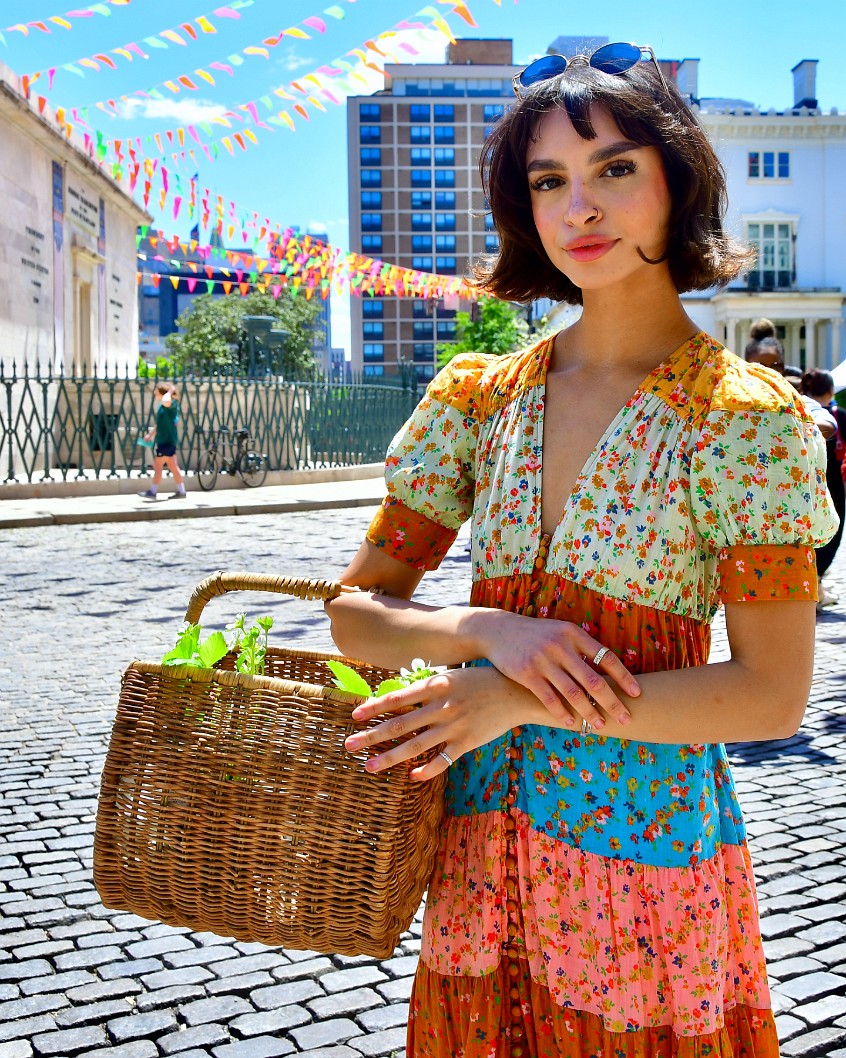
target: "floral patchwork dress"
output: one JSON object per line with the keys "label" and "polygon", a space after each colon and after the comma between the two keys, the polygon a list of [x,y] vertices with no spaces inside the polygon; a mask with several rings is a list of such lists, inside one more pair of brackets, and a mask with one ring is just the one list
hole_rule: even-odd
{"label": "floral patchwork dress", "polygon": [[[407,1053],[415,1058],[779,1058],[744,830],[724,746],[649,744],[528,725],[463,756],[450,769],[443,834],[428,893],[420,963],[412,998]],[[551,538],[542,537],[540,518],[545,381],[553,341],[509,357],[464,356],[453,361],[435,380],[389,450],[386,473],[388,495],[368,532],[368,539],[396,559],[423,571],[437,567],[465,519],[472,519],[473,604],[580,624],[617,654],[633,674],[706,664],[712,619],[722,601],[817,598],[813,548],[832,536],[836,523],[825,488],[825,444],[794,401],[792,388],[767,370],[744,363],[701,332],[661,362],[618,413],[586,462]]]}

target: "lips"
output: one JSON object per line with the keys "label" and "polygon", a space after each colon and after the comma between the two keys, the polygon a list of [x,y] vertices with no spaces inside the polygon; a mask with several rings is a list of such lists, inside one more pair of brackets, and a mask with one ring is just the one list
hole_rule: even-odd
{"label": "lips", "polygon": [[617,239],[595,235],[577,238],[568,243],[564,248],[565,252],[575,261],[591,261],[603,256],[616,244]]}

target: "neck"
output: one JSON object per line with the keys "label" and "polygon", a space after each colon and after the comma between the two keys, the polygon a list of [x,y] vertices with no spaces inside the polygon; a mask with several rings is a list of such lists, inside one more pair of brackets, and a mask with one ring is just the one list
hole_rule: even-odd
{"label": "neck", "polygon": [[659,274],[638,282],[636,290],[621,290],[619,286],[584,291],[582,317],[564,333],[566,337],[556,345],[556,354],[562,368],[589,367],[592,372],[647,373],[694,334],[698,328],[686,314],[668,274],[662,269]]}

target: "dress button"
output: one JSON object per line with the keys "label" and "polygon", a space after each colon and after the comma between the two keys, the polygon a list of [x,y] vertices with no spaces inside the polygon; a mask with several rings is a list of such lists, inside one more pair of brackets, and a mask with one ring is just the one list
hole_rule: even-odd
{"label": "dress button", "polygon": [[516,978],[519,974],[519,968],[516,962],[510,962],[508,966],[508,973],[510,978]]}
{"label": "dress button", "polygon": [[516,858],[512,855],[507,855],[505,859],[505,863],[506,871],[510,872],[514,870],[517,866],[517,862]]}
{"label": "dress button", "polygon": [[512,733],[515,738],[519,738],[522,733],[522,728],[518,726],[513,729]]}
{"label": "dress button", "polygon": [[522,1058],[524,1051],[521,1045],[517,1044],[511,1048],[511,1058]]}
{"label": "dress button", "polygon": [[517,902],[511,899],[506,900],[506,905],[507,911],[511,914],[515,914],[518,907]]}
{"label": "dress button", "polygon": [[531,604],[524,608],[524,616],[533,616],[535,611],[535,607]]}
{"label": "dress button", "polygon": [[504,829],[510,834],[515,831],[516,825],[514,820],[511,816],[507,816],[504,822]]}
{"label": "dress button", "polygon": [[512,1038],[518,1041],[522,1041],[525,1037],[525,1031],[521,1025],[514,1025],[512,1028]]}
{"label": "dress button", "polygon": [[[522,1018],[522,1008],[518,1005],[514,1004],[511,1008],[511,1014],[512,1020],[516,1021]],[[511,990],[519,995],[518,990],[515,989]]]}
{"label": "dress button", "polygon": [[[509,990],[509,997],[514,1001],[519,1001],[520,997],[519,989],[515,987],[511,987]],[[512,1013],[514,1009],[517,1009],[521,1014],[522,1012],[519,1006],[516,1007],[512,1007]]]}

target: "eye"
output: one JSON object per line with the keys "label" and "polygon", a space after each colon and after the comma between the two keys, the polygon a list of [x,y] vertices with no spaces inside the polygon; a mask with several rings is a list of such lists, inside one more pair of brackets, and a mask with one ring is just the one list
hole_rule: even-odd
{"label": "eye", "polygon": [[623,177],[636,171],[636,166],[634,162],[625,160],[615,160],[609,164],[603,174],[615,178]]}
{"label": "eye", "polygon": [[564,184],[563,178],[550,175],[541,177],[530,183],[531,190],[537,192],[550,191],[556,189]]}

